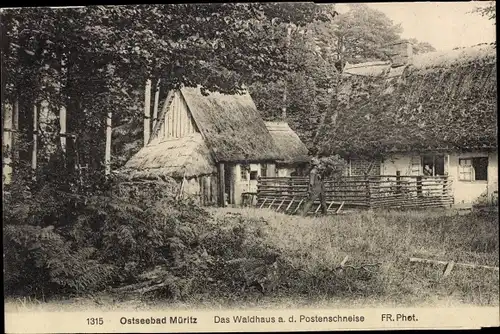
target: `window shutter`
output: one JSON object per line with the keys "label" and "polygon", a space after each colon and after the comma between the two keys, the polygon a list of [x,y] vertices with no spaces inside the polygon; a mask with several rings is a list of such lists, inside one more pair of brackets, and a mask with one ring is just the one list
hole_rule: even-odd
{"label": "window shutter", "polygon": [[417,176],[421,174],[421,157],[419,156],[412,156],[411,159],[411,169],[410,174],[413,176]]}
{"label": "window shutter", "polygon": [[471,159],[460,159],[459,162],[459,180],[468,181],[473,181],[472,176],[473,172],[472,167],[472,163]]}

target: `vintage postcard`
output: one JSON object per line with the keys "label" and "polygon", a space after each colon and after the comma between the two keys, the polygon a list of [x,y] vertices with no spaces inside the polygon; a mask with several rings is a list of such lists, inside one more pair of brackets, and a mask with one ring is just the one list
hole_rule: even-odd
{"label": "vintage postcard", "polygon": [[499,263],[496,6],[494,1],[462,2],[319,3],[309,2],[213,3],[185,4],[9,8],[1,9],[2,57],[2,167],[5,316],[6,333],[301,331],[396,329],[474,329],[499,326]]}

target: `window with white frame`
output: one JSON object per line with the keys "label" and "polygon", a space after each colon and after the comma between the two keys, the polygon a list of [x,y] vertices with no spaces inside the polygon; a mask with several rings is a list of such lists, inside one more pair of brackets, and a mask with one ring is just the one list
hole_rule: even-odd
{"label": "window with white frame", "polygon": [[247,168],[246,170],[245,166],[241,166],[240,177],[242,181],[244,181],[248,179],[247,172],[248,174]]}
{"label": "window with white frame", "polygon": [[464,181],[487,181],[488,157],[475,157],[473,158],[463,158],[459,159],[459,180]]}
{"label": "window with white frame", "polygon": [[423,155],[421,159],[422,170],[423,176],[430,176],[445,175],[445,155]]}

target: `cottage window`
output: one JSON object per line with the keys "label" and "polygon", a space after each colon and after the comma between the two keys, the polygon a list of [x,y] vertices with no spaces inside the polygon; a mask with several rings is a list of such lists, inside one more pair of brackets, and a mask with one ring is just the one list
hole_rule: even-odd
{"label": "cottage window", "polygon": [[487,181],[487,177],[488,159],[487,157],[476,157],[474,158],[469,158],[459,159],[459,180],[464,181]]}
{"label": "cottage window", "polygon": [[247,180],[247,171],[242,165],[240,175],[241,175],[241,179],[242,181]]}
{"label": "cottage window", "polygon": [[443,155],[426,155],[422,156],[422,169],[423,175],[427,176],[431,176],[444,175],[444,170],[445,160]]}
{"label": "cottage window", "polygon": [[251,171],[250,174],[250,180],[257,180],[258,175],[257,171]]}

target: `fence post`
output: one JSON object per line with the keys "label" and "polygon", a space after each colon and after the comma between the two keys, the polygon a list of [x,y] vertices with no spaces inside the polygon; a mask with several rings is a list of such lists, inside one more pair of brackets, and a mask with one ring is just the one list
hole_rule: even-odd
{"label": "fence post", "polygon": [[422,176],[417,176],[417,197],[422,197]]}
{"label": "fence post", "polygon": [[401,175],[400,171],[396,171],[396,194],[400,194],[401,192]]}
{"label": "fence post", "polygon": [[369,176],[367,175],[365,175],[365,181],[366,193],[367,199],[366,197],[368,207],[371,208],[371,194],[370,183]]}
{"label": "fence post", "polygon": [[447,195],[448,193],[447,185],[448,183],[448,177],[446,174],[443,178],[443,195]]}

